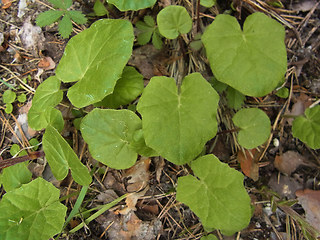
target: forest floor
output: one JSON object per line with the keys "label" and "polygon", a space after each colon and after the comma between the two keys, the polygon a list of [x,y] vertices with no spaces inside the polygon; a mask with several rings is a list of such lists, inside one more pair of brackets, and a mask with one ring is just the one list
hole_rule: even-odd
{"label": "forest floor", "polygon": [[[196,0],[159,0],[152,9],[147,9],[134,12],[121,12],[106,5],[111,18],[129,19],[134,25],[148,14],[156,20],[156,15],[166,5],[182,5],[187,9],[194,22],[193,30],[183,39],[186,49],[191,53],[181,56],[173,41],[163,39],[163,48],[159,51],[150,44],[142,46],[135,42],[133,53],[129,65],[134,66],[144,77],[145,85],[154,75],[177,76],[179,61],[183,61],[189,73],[197,71],[209,80],[212,76],[203,48],[196,50],[190,49],[190,42],[196,42],[195,36],[211,23],[217,15],[226,12],[236,17],[242,24],[247,16],[255,12],[263,12],[280,22],[285,28],[288,65],[285,86],[289,91],[289,95],[286,99],[270,94],[262,98],[246,97],[243,107],[256,106],[265,111],[271,120],[272,126],[272,134],[267,143],[245,156],[237,141],[231,120],[236,111],[227,106],[226,97],[222,96],[219,105],[219,123],[218,136],[206,144],[206,153],[215,155],[230,166],[245,173],[245,186],[250,196],[255,209],[249,226],[233,236],[224,236],[218,231],[212,231],[219,239],[273,239],[306,239],[313,230],[310,225],[317,226],[320,232],[320,193],[317,192],[317,200],[310,198],[306,189],[320,190],[320,159],[319,150],[314,150],[291,136],[291,120],[285,116],[303,114],[304,110],[320,98],[320,2],[310,0],[288,1],[275,0],[271,1],[251,0],[217,1],[217,5],[210,8],[199,7]],[[199,239],[206,234],[197,216],[186,206],[175,200],[175,189],[178,177],[186,175],[191,171],[187,166],[177,166],[160,157],[156,157],[149,159],[142,159],[130,170],[116,171],[100,164],[100,170],[94,173],[93,180],[84,202],[87,209],[109,202],[129,192],[133,192],[144,189],[128,215],[123,210],[128,202],[123,201],[97,218],[84,228],[72,234],[67,231],[61,235],[61,239]],[[12,145],[17,144],[21,150],[31,151],[29,139],[35,139],[40,143],[44,132],[28,129],[26,119],[20,116],[27,113],[36,88],[39,84],[52,75],[62,56],[68,40],[60,37],[57,24],[41,28],[36,26],[35,21],[38,14],[49,9],[50,3],[40,0],[20,0],[9,2],[3,0],[0,8],[0,94],[13,87],[17,96],[25,95],[27,99],[13,102],[13,112],[6,113],[4,103],[0,102],[0,159],[8,159],[12,157]],[[73,148],[86,166],[93,166],[94,162],[80,133],[72,123],[73,117],[65,106],[59,106],[65,119],[64,137],[73,143]],[[69,177],[62,181],[54,180],[45,160],[41,158],[30,162],[29,166],[34,178],[41,176],[60,189],[62,197],[79,191],[80,187]],[[74,25],[72,36],[86,29],[95,21],[103,17],[96,17],[93,9],[94,1],[75,0],[72,9],[81,11],[89,17],[89,21],[83,26]],[[77,197],[72,197],[63,202],[71,212]],[[82,221],[80,217],[70,222],[66,230],[71,229]],[[281,7],[273,7],[270,2],[284,5]],[[249,162],[246,166],[240,164],[241,160]],[[0,197],[5,194],[5,189],[1,188]]]}

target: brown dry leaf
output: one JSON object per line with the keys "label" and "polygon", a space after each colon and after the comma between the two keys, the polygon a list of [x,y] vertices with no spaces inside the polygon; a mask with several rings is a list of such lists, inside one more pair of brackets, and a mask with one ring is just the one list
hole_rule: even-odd
{"label": "brown dry leaf", "polygon": [[163,158],[161,157],[155,157],[154,160],[156,167],[156,179],[158,183],[160,183],[160,179],[163,169],[165,165],[165,162]]}
{"label": "brown dry leaf", "polygon": [[134,193],[129,194],[125,201],[127,206],[124,208],[120,210],[117,210],[116,213],[119,214],[125,215],[129,214],[129,212],[133,211],[137,211],[136,206],[138,199],[145,195],[145,194],[149,189],[148,185],[144,190],[140,192]]}
{"label": "brown dry leaf", "polygon": [[296,191],[296,195],[298,198],[299,202],[302,206],[305,211],[306,215],[306,220],[315,228],[319,231],[320,231],[320,190],[315,191],[315,190],[306,189],[304,190],[300,190]]}
{"label": "brown dry leaf", "polygon": [[277,156],[275,157],[274,166],[282,173],[289,175],[293,172],[301,165],[313,167],[317,166],[316,165],[310,162],[308,162],[306,158],[297,152],[295,151],[288,151],[283,154],[284,155]]}
{"label": "brown dry leaf", "polygon": [[[293,104],[292,109],[289,113],[289,115],[295,116],[299,116],[303,114],[304,114],[306,108],[308,108],[312,103],[312,101],[310,97],[305,94],[302,93],[296,100],[297,101]],[[290,126],[291,124],[292,126],[293,119],[294,118],[288,118],[287,120]]]}
{"label": "brown dry leaf", "polygon": [[2,9],[6,9],[10,7],[12,3],[12,1],[10,0],[2,0],[2,5],[3,3]]}
{"label": "brown dry leaf", "polygon": [[268,185],[271,189],[280,195],[280,197],[284,198],[285,197],[289,199],[295,199],[295,192],[298,190],[303,188],[302,184],[297,181],[296,179],[283,175],[281,175],[274,173],[270,178]]}
{"label": "brown dry leaf", "polygon": [[38,64],[38,67],[43,69],[46,70],[50,70],[54,69],[56,65],[54,61],[53,61],[51,57],[46,57],[42,58]]}
{"label": "brown dry leaf", "polygon": [[128,184],[127,188],[128,192],[136,192],[141,190],[145,188],[148,184],[149,178],[150,178],[150,174],[149,169],[151,161],[148,157],[147,159],[142,159],[136,162],[136,164],[132,167],[125,171],[124,176],[125,177],[130,178],[128,181],[129,186]]}
{"label": "brown dry leaf", "polygon": [[241,150],[238,152],[237,159],[241,166],[241,168],[244,174],[249,177],[255,181],[257,181],[259,178],[259,170],[258,161],[260,153],[255,149],[249,150],[246,149],[244,154]]}

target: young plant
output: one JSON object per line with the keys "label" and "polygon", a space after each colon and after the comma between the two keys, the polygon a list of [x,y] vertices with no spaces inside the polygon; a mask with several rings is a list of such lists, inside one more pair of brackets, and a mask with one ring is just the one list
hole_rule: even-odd
{"label": "young plant", "polygon": [[16,93],[14,91],[10,90],[6,90],[3,94],[2,97],[3,103],[7,104],[6,105],[5,110],[5,112],[9,114],[10,113],[13,111],[13,107],[12,103],[15,101],[16,97]]}
{"label": "young plant", "polygon": [[71,10],[67,10],[71,7],[72,3],[72,0],[48,0],[52,5],[53,3],[54,10],[49,10],[39,14],[39,15],[36,20],[36,24],[41,27],[47,26],[53,24],[54,22],[58,22],[58,28],[60,35],[64,38],[68,38],[70,35],[72,31],[72,21],[73,21],[78,24],[85,24],[87,21],[87,19],[84,14],[83,14],[79,11]]}
{"label": "young plant", "polygon": [[161,49],[162,47],[162,43],[160,34],[157,26],[154,20],[151,16],[145,16],[144,19],[144,21],[138,21],[136,24],[137,29],[141,32],[137,35],[137,40],[140,45],[144,45],[147,44],[152,38],[152,43],[156,49]]}

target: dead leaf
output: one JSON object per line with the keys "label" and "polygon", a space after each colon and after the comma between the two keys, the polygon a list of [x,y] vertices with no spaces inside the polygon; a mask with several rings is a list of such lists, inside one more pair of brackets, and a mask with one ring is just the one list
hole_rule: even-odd
{"label": "dead leaf", "polygon": [[8,0],[2,0],[2,5],[3,3],[2,9],[6,9],[10,7],[12,3],[12,1]]}
{"label": "dead leaf", "polygon": [[282,173],[289,175],[296,170],[299,166],[303,165],[305,166],[316,167],[316,165],[310,162],[303,156],[297,152],[295,151],[288,151],[283,154],[284,155],[277,156],[275,157],[274,166]]}
{"label": "dead leaf", "polygon": [[[293,105],[291,110],[289,113],[289,115],[294,116],[299,116],[303,114],[304,114],[306,108],[308,108],[312,103],[312,101],[310,97],[303,93],[296,99],[296,101]],[[288,125],[292,125],[292,123],[294,119],[292,118],[288,118],[287,121],[290,124]]]}
{"label": "dead leaf", "polygon": [[145,194],[149,189],[148,185],[144,190],[140,192],[134,193],[129,194],[125,201],[126,203],[126,207],[120,210],[118,210],[115,212],[120,214],[125,215],[129,214],[129,212],[133,211],[137,211],[136,206],[138,199],[145,195]]}
{"label": "dead leaf", "polygon": [[51,57],[46,57],[42,58],[38,64],[38,67],[43,69],[46,70],[50,70],[54,69],[56,65],[54,61],[53,61]]}
{"label": "dead leaf", "polygon": [[125,177],[129,178],[128,183],[129,184],[127,187],[128,192],[136,192],[141,190],[147,186],[149,181],[150,175],[149,169],[151,161],[148,157],[147,159],[142,159],[136,162],[136,164],[132,167],[125,171],[124,176]]}
{"label": "dead leaf", "polygon": [[289,199],[295,199],[295,192],[298,190],[303,188],[302,184],[293,178],[283,175],[281,175],[274,173],[270,178],[268,185],[271,189],[280,195],[280,197],[284,198],[285,197]]}
{"label": "dead leaf", "polygon": [[98,199],[96,200],[103,202],[105,204],[109,203],[118,198],[119,197],[114,190],[110,189],[107,189],[107,190],[98,194],[96,198]]}
{"label": "dead leaf", "polygon": [[304,190],[300,190],[296,191],[296,195],[298,198],[299,202],[302,206],[305,211],[306,215],[306,220],[315,228],[319,231],[320,231],[320,192],[319,190],[315,191],[315,190],[306,189]]}
{"label": "dead leaf", "polygon": [[257,181],[259,178],[259,166],[257,161],[258,161],[260,153],[255,149],[249,150],[246,149],[244,154],[241,150],[238,152],[237,159],[241,166],[241,168],[244,174],[252,179],[252,180]]}
{"label": "dead leaf", "polygon": [[156,167],[156,179],[158,183],[160,183],[160,179],[163,169],[165,165],[165,162],[163,158],[161,157],[155,157],[154,160]]}

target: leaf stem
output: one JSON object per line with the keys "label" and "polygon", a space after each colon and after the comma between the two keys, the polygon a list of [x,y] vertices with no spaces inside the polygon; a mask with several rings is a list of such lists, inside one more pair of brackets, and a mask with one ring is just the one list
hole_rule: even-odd
{"label": "leaf stem", "polygon": [[38,151],[36,152],[32,152],[27,155],[19,157],[12,158],[1,161],[0,162],[0,169],[6,168],[14,165],[19,163],[31,160],[34,160],[38,158],[46,156],[44,155],[46,154],[42,151]]}

